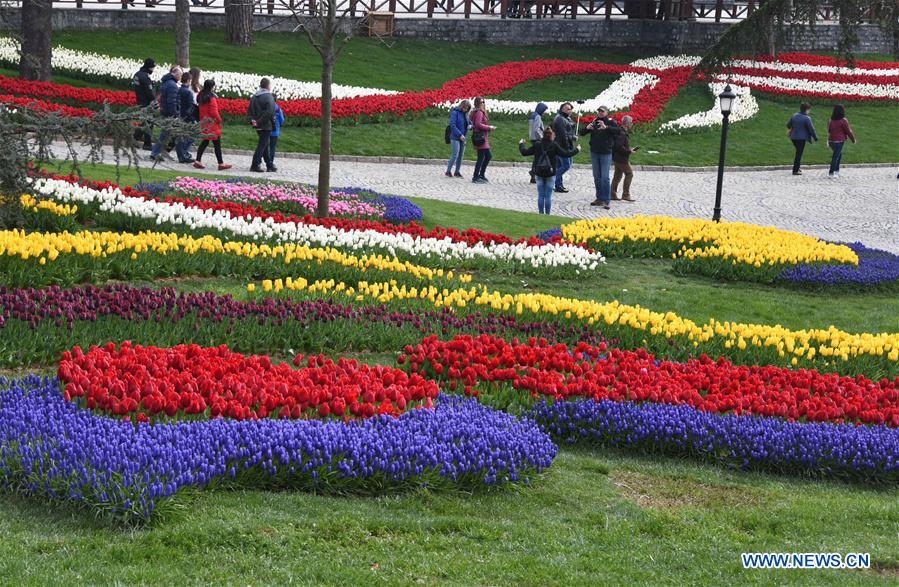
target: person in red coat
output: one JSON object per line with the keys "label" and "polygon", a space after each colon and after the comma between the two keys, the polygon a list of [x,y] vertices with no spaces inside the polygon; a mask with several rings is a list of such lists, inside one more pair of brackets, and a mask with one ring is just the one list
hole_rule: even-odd
{"label": "person in red coat", "polygon": [[197,102],[199,106],[199,115],[202,141],[198,147],[194,167],[201,169],[205,168],[201,161],[203,155],[211,140],[218,163],[218,170],[230,169],[232,165],[224,163],[221,148],[221,126],[222,120],[217,103],[217,99],[214,93],[215,81],[211,79],[207,79],[197,97]]}

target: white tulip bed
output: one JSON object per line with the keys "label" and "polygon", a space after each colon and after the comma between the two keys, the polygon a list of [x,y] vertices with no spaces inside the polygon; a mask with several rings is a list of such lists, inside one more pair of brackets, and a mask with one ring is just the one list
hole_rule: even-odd
{"label": "white tulip bed", "polygon": [[555,269],[576,274],[597,269],[605,260],[601,253],[570,244],[529,245],[525,244],[454,242],[450,239],[424,238],[402,233],[388,234],[372,230],[352,230],[249,216],[236,217],[223,210],[202,209],[179,203],[162,202],[123,194],[117,187],[98,190],[61,180],[40,178],[34,180],[35,191],[47,198],[60,203],[85,205],[98,204],[101,212],[137,219],[143,219],[158,225],[170,225],[195,230],[210,230],[244,239],[295,243],[315,247],[327,247],[348,251],[364,251],[377,250],[424,265],[455,263],[464,268],[507,267],[514,271],[538,272]]}

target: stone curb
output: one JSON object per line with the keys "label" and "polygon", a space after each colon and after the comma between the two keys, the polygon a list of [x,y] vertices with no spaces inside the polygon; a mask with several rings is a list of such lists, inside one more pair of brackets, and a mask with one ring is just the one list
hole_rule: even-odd
{"label": "stone curb", "polygon": [[[332,161],[354,162],[359,163],[426,165],[446,165],[446,159],[434,159],[388,156],[370,156],[332,155]],[[688,167],[680,166],[635,165],[634,169],[640,171],[683,172],[712,172],[717,171],[717,166]],[[732,172],[751,172],[792,170],[792,165],[769,165],[767,166],[725,166],[725,171]],[[278,152],[277,157],[282,159],[317,160],[319,155],[310,153]],[[845,168],[876,168],[899,167],[899,162],[888,163],[841,164]],[[531,163],[526,161],[518,162],[493,161],[489,164],[496,167],[530,167]],[[252,157],[253,151],[225,148],[222,153],[234,155]],[[827,169],[828,165],[805,165],[804,169]],[[590,164],[577,163],[572,167],[581,168],[589,168]]]}

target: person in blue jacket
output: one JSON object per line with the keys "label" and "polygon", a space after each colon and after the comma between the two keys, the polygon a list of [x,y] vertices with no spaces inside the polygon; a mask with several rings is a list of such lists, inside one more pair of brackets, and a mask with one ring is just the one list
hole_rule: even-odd
{"label": "person in blue jacket", "polygon": [[[176,118],[180,117],[179,83],[182,73],[181,67],[176,65],[171,68],[169,73],[162,77],[159,93],[159,108],[161,116],[167,118]],[[162,149],[167,143],[167,139],[166,132],[162,131],[157,141],[152,148],[150,158],[157,161],[161,160],[161,153]],[[180,160],[182,155],[179,147],[178,155]]]}
{"label": "person in blue jacket", "polygon": [[[267,171],[276,172],[277,168],[274,164],[275,155],[276,151],[276,147],[280,133],[280,129],[286,119],[282,111],[276,102],[275,105],[275,112],[273,118],[273,129],[271,133],[268,155],[268,159],[266,161]],[[273,96],[276,101],[278,96]]]}
{"label": "person in blue jacket", "polygon": [[[181,85],[178,91],[179,107],[179,117],[186,123],[195,123],[198,119],[197,117],[198,109],[191,86],[192,76],[190,72],[184,72],[181,77]],[[176,149],[179,163],[192,164],[195,160],[190,154],[189,150],[193,143],[193,139],[187,138],[178,142]]]}
{"label": "person in blue jacket", "polygon": [[807,142],[817,141],[817,136],[811,119],[808,113],[810,105],[804,102],[800,104],[800,112],[795,113],[787,123],[788,135],[794,145],[795,151],[794,163],[792,171],[793,175],[802,175],[800,168],[802,156]]}
{"label": "person in blue jacket", "polygon": [[[471,109],[471,104],[469,100],[465,99],[460,102],[460,104],[452,109],[450,115],[450,143],[452,148],[451,155],[446,168],[445,176],[461,178],[460,169],[464,154],[467,137],[467,133],[470,127],[468,116]],[[455,172],[451,171],[455,165]]]}

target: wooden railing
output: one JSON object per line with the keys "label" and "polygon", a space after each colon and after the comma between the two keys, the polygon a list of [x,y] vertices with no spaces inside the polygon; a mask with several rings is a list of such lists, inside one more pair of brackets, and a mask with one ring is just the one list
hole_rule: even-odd
{"label": "wooden railing", "polygon": [[[752,14],[764,0],[439,0],[338,0],[338,13],[354,17],[363,16],[369,12],[382,11],[391,12],[398,16],[420,16],[429,18],[451,16],[469,18],[473,16],[490,16],[502,19],[511,18],[573,18],[687,20],[707,22],[729,22],[741,20]],[[173,11],[175,0],[53,0],[53,7],[59,9],[114,9],[160,11]],[[317,9],[317,0],[255,0],[255,13],[269,15],[311,14]],[[190,10],[197,12],[224,12],[224,0],[194,0]],[[838,16],[832,4],[822,3],[818,8],[818,21],[834,21]],[[868,20],[874,22],[873,10],[867,16]],[[17,4],[7,0],[6,6]]]}

